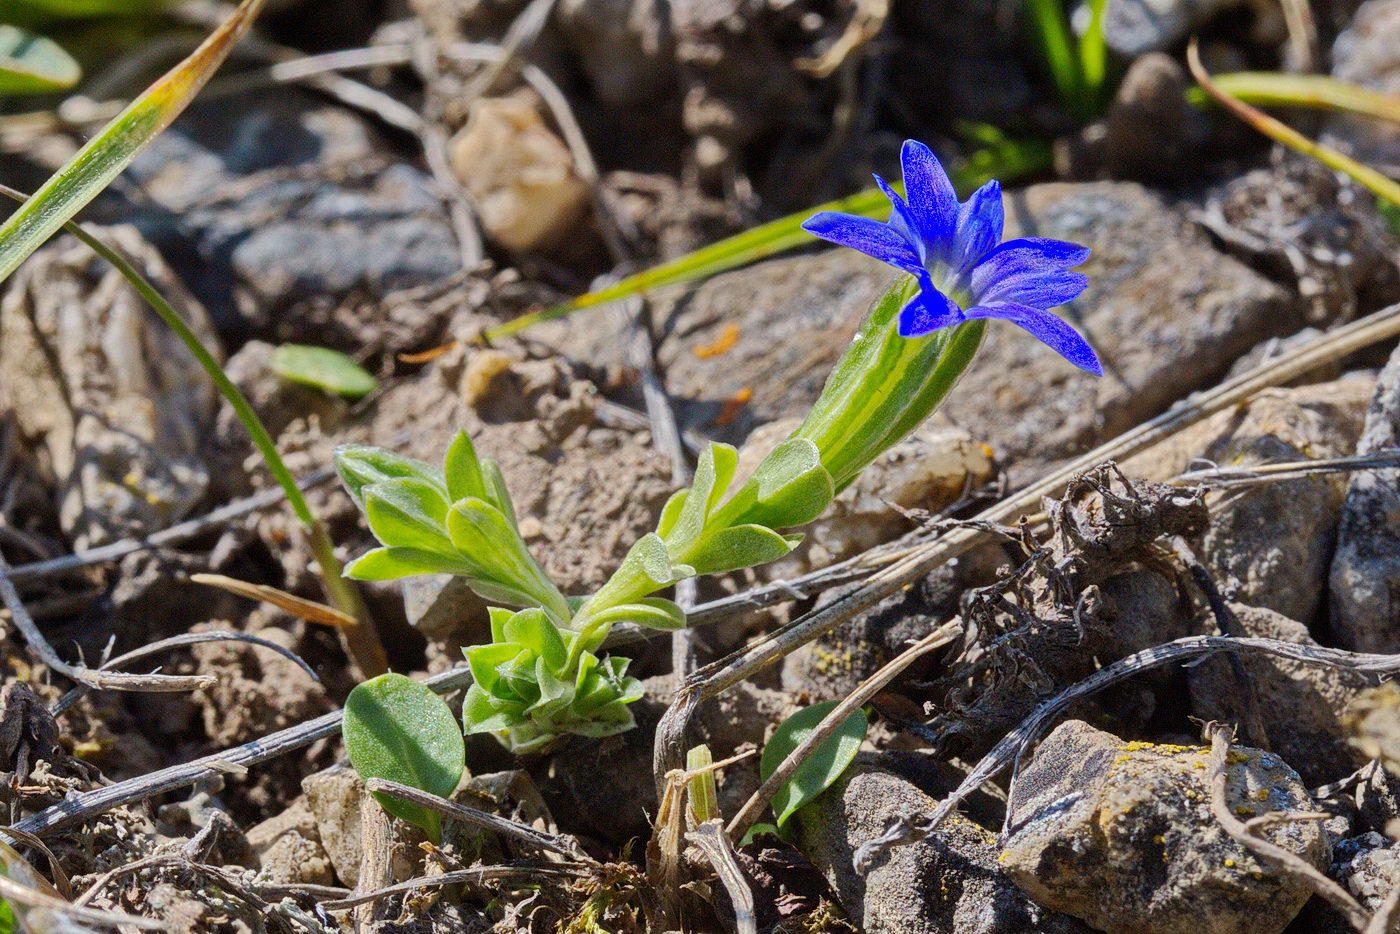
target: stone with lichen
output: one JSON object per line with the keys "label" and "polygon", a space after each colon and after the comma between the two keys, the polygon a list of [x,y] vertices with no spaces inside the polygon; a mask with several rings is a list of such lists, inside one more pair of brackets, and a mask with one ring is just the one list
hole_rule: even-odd
{"label": "stone with lichen", "polygon": [[[1013,787],[999,866],[1039,904],[1080,918],[1109,934],[1273,934],[1286,928],[1310,896],[1308,886],[1265,863],[1229,836],[1211,811],[1208,748],[1123,741],[1077,720],[1063,723],[1044,741]],[[1226,804],[1242,821],[1269,812],[1313,811],[1314,805],[1296,774],[1277,754],[1236,746],[1228,752]],[[1273,825],[1262,831],[1264,837],[1319,868],[1326,868],[1330,855],[1325,831],[1314,822],[1295,821]]]}

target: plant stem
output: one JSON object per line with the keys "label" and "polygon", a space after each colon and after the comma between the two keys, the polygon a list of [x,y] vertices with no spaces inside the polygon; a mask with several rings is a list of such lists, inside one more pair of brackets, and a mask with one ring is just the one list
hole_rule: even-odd
{"label": "plant stem", "polygon": [[[342,575],[342,566],[326,528],[314,515],[265,426],[240,389],[229,378],[221,365],[184,319],[145,276],[121,254],[74,222],[66,222],[64,227],[119,272],[174,332],[209,376],[217,390],[233,409],[273,476],[281,487],[299,522],[318,566],[324,591],[332,606],[357,619],[358,625],[340,630],[344,647],[365,678],[372,677],[388,671],[387,659],[366,606],[357,588]],[[0,184],[0,193],[22,203],[29,196]]]}

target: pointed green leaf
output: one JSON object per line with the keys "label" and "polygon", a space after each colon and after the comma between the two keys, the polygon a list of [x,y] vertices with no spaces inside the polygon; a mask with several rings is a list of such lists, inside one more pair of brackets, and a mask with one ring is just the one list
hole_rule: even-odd
{"label": "pointed green leaf", "polygon": [[689,494],[688,490],[677,490],[670,496],[661,511],[657,526],[657,534],[664,539],[672,532],[679,518]]}
{"label": "pointed green leaf", "polygon": [[504,625],[504,633],[506,641],[518,643],[529,649],[555,671],[561,670],[567,658],[567,650],[559,632],[543,609],[529,608],[517,612]]}
{"label": "pointed green leaf", "polygon": [[363,490],[367,487],[386,480],[405,478],[421,479],[433,483],[446,491],[441,472],[431,465],[419,460],[402,456],[386,449],[368,445],[342,444],[335,449],[334,456],[337,472],[350,495],[363,507]]}
{"label": "pointed green leaf", "polygon": [[492,698],[477,685],[473,684],[468,689],[463,702],[463,723],[465,733],[470,734],[503,730],[520,725],[523,721],[522,715],[498,708],[492,702]]}
{"label": "pointed green leaf", "polygon": [[686,556],[698,574],[715,574],[759,566],[786,556],[801,540],[801,535],[785,536],[763,526],[749,524],[730,527],[708,535],[694,553]]}
{"label": "pointed green leaf", "polygon": [[473,444],[466,432],[459,430],[448,448],[444,462],[444,475],[450,500],[454,502],[467,497],[473,497],[485,500],[489,499],[479,460]]}
{"label": "pointed green leaf", "polygon": [[641,599],[635,603],[623,604],[609,608],[590,618],[590,625],[615,625],[619,623],[628,622],[659,630],[675,630],[685,628],[687,622],[685,614],[681,607],[672,601],[655,597]]}
{"label": "pointed green leaf", "polygon": [[378,380],[348,355],[329,348],[292,344],[285,344],[276,348],[269,363],[274,373],[285,380],[315,387],[330,393],[358,400],[378,388]]}
{"label": "pointed green leaf", "polygon": [[495,506],[480,499],[469,497],[453,503],[446,516],[446,528],[454,547],[475,569],[472,576],[489,585],[494,581],[528,598],[523,603],[538,605],[552,612],[561,622],[567,620],[569,612],[565,599],[532,556],[513,523]]}
{"label": "pointed green leaf", "polygon": [[[371,530],[384,545],[394,547],[408,547],[452,557],[457,556],[452,542],[444,528],[448,513],[448,504],[440,489],[434,484],[415,478],[401,478],[378,483],[363,490],[365,514]],[[471,556],[464,556],[468,562]]]}
{"label": "pointed green leaf", "polygon": [[[362,778],[379,778],[399,782],[442,797],[450,797],[459,782],[466,761],[463,735],[448,705],[429,688],[402,675],[386,674],[362,683],[351,692],[345,704],[343,730],[346,749],[352,765]],[[440,842],[440,818],[434,811],[384,795],[375,795],[387,812],[423,828],[434,842]]]}
{"label": "pointed green leaf", "polygon": [[502,680],[500,668],[515,659],[521,653],[521,646],[511,643],[491,643],[483,645],[466,647],[463,651],[472,672],[474,683],[489,694],[498,695]]}
{"label": "pointed green leaf", "polygon": [[352,561],[344,570],[344,576],[357,580],[376,581],[393,580],[410,576],[445,573],[460,575],[465,573],[467,569],[463,563],[451,557],[413,548],[397,547],[376,548]]}
{"label": "pointed green leaf", "polygon": [[753,502],[745,508],[739,521],[774,528],[789,528],[807,524],[822,514],[835,496],[834,482],[821,462],[821,454],[814,442],[806,438],[790,438],[776,447],[761,463],[736,500],[752,497]]}
{"label": "pointed green leaf", "polygon": [[[847,768],[858,752],[867,732],[868,720],[864,712],[858,709],[802,763],[789,781],[782,786],[774,797],[772,804],[778,828],[782,827],[791,815],[833,784]],[[790,753],[809,736],[838,702],[832,701],[812,705],[796,712],[779,726],[764,748],[760,764],[761,776],[765,781]]]}
{"label": "pointed green leaf", "polygon": [[482,458],[481,465],[486,491],[485,499],[500,510],[512,527],[518,527],[518,520],[510,494],[499,466],[493,458]]}
{"label": "pointed green leaf", "polygon": [[49,93],[73,87],[82,75],[80,65],[56,43],[49,39],[9,25],[0,25],[0,97]]}
{"label": "pointed green leaf", "polygon": [[230,17],[184,60],[156,82],[92,139],[62,168],[0,226],[0,283],[9,277],[18,265],[118,176],[149,141],[173,121],[209,79],[261,10],[264,0],[243,0]]}

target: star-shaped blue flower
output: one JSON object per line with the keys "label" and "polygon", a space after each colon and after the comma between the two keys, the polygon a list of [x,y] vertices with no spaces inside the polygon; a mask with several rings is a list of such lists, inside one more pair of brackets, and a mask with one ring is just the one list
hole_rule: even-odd
{"label": "star-shaped blue flower", "polygon": [[819,212],[801,225],[815,236],[862,252],[917,277],[922,294],[902,311],[898,324],[899,335],[914,338],[969,319],[1003,319],[1020,326],[1080,368],[1100,376],[1104,371],[1093,349],[1075,330],[1048,309],[1076,299],[1088,284],[1087,277],[1070,269],[1084,262],[1090,251],[1080,245],[1047,238],[1023,238],[1002,242],[1003,210],[1000,183],[991,180],[961,204],[942,165],[927,146],[911,139],[904,144],[901,156],[907,203],[877,175],[876,182],[891,200],[893,209],[888,223],[839,212]]}

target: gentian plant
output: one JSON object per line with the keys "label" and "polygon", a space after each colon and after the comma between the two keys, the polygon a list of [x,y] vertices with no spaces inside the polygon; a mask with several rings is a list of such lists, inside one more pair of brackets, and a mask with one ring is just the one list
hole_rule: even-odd
{"label": "gentian plant", "polygon": [[[744,479],[737,479],[738,451],[714,442],[700,456],[692,486],[673,495],[662,510],[656,528],[634,544],[613,576],[593,595],[567,597],[547,576],[524,543],[499,468],[477,454],[465,433],[456,436],[440,468],[372,447],[348,446],[337,451],[338,472],[382,544],[347,567],[349,577],[382,580],[426,573],[456,573],[490,604],[492,642],[464,649],[474,678],[462,708],[466,733],[491,733],[515,753],[541,750],[566,734],[599,737],[627,730],[635,722],[627,706],[642,695],[641,683],[626,674],[627,660],[601,654],[608,632],[621,621],[670,630],[686,625],[683,609],[657,594],[682,579],[763,565],[787,555],[802,538],[794,530],[812,521],[878,456],[912,432],[940,403],[975,356],[988,319],[1004,319],[1032,333],[1081,369],[1101,374],[1099,360],[1084,339],[1048,309],[1077,297],[1088,280],[1069,269],[1085,260],[1089,251],[1072,243],[1036,238],[1000,242],[1003,218],[999,185],[993,180],[960,204],[946,173],[927,146],[910,141],[902,156],[907,202],[877,178],[894,205],[889,222],[827,211],[810,218],[804,226],[819,237],[875,256],[905,273],[877,300],[804,422]],[[346,719],[347,735],[358,743],[373,732]]]}

